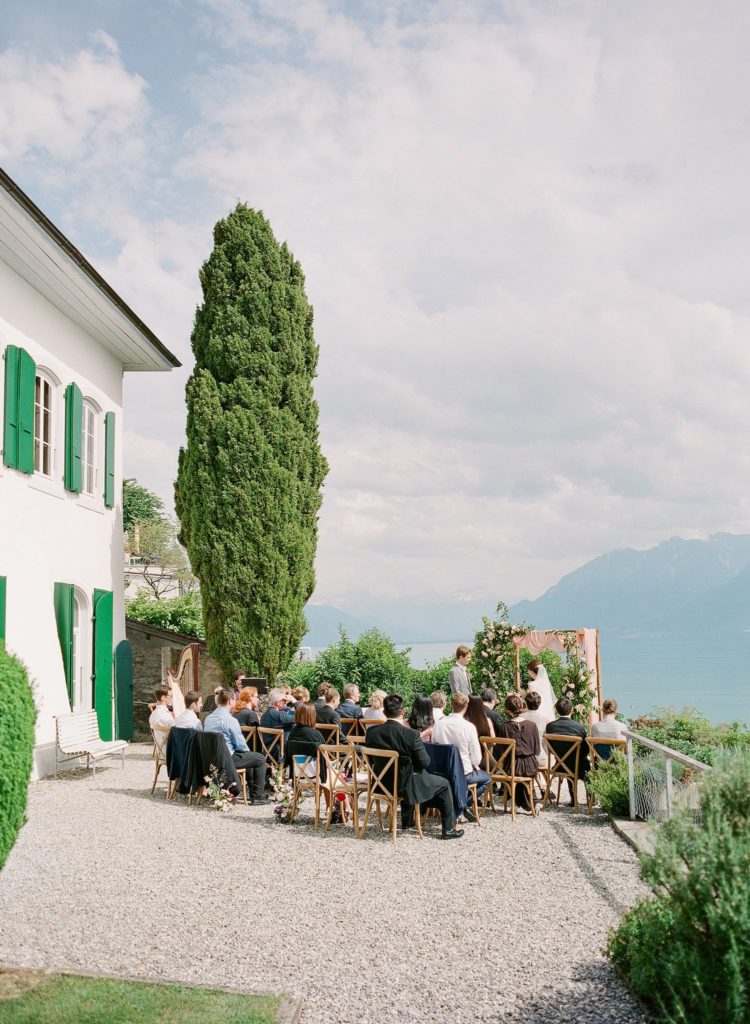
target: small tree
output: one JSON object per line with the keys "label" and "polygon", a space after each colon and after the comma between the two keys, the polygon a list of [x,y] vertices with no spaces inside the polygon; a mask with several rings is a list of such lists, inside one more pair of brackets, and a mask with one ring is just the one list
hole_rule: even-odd
{"label": "small tree", "polygon": [[151,523],[163,519],[163,502],[158,496],[141,485],[133,478],[123,479],[123,528],[127,534],[137,524]]}
{"label": "small tree", "polygon": [[144,523],[135,523],[128,535],[128,544],[131,557],[135,557],[137,569],[125,570],[127,582],[135,581],[142,582],[152,598],[158,600],[171,590],[191,591],[196,583],[186,551],[178,541],[176,526],[165,517]]}
{"label": "small tree", "polygon": [[32,767],[36,710],[27,672],[22,663],[6,651],[4,643],[0,640],[0,780],[0,869],[2,868],[24,822],[29,780]]}
{"label": "small tree", "polygon": [[207,638],[210,650],[227,673],[238,666],[269,677],[288,664],[306,629],[303,609],[314,588],[314,561],[322,484],[328,468],[318,442],[318,409],[312,391],[319,353],[313,337],[313,314],[305,294],[303,272],[285,244],[279,245],[264,215],[241,204],[214,228],[214,248],[200,275],[204,301],[196,314],[192,343],[196,364],[187,386],[187,446],[180,453],[175,495],[181,537],[201,586]]}

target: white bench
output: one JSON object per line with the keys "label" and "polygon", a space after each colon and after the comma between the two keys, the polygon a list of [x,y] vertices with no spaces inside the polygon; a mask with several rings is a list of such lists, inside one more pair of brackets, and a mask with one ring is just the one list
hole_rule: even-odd
{"label": "white bench", "polygon": [[125,751],[128,745],[125,740],[104,741],[100,738],[96,713],[94,710],[87,712],[79,712],[71,714],[56,716],[55,776],[57,776],[59,763],[84,756],[87,758],[87,769],[91,766],[95,775],[97,761],[118,753],[122,755],[122,767],[124,768]]}

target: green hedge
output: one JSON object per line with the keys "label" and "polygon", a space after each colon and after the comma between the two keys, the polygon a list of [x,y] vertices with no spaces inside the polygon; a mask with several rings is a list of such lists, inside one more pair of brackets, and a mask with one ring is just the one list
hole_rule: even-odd
{"label": "green hedge", "polygon": [[720,755],[701,789],[701,819],[697,822],[685,813],[660,827],[654,854],[642,856],[642,874],[655,890],[655,896],[640,902],[624,916],[618,929],[610,935],[607,953],[635,993],[650,1007],[658,1024],[746,1024],[750,1017],[750,757],[750,750],[741,749]]}
{"label": "green hedge", "polygon": [[4,864],[24,823],[29,781],[32,765],[36,711],[27,672],[23,664],[5,650],[4,644],[0,641],[0,781],[0,870]]}

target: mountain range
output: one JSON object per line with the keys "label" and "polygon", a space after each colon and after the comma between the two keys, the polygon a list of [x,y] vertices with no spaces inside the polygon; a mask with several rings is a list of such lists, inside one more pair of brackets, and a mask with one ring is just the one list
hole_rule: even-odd
{"label": "mountain range", "polygon": [[[622,549],[603,554],[569,573],[537,599],[518,602],[510,608],[512,621],[524,620],[539,629],[597,627],[616,637],[696,633],[714,635],[750,632],[750,536],[721,533],[700,541],[673,537],[648,550]],[[388,601],[388,622],[377,616],[375,605],[364,605],[354,614],[324,605],[307,605],[306,614],[310,628],[302,644],[320,648],[336,640],[339,622],[354,640],[367,628],[376,626],[398,643],[420,643],[471,640],[484,615],[493,615],[496,598],[462,603],[406,600]]]}

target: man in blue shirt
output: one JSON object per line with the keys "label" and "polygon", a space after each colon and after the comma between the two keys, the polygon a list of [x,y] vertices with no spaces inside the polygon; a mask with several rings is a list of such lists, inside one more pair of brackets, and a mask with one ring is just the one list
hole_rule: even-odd
{"label": "man in blue shirt", "polygon": [[266,760],[262,754],[250,751],[237,721],[231,713],[235,700],[232,690],[222,689],[216,696],[216,709],[207,716],[203,724],[204,732],[218,733],[222,735],[236,767],[246,769],[248,783],[253,804],[268,802],[264,795],[266,772]]}

